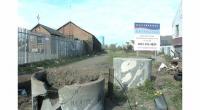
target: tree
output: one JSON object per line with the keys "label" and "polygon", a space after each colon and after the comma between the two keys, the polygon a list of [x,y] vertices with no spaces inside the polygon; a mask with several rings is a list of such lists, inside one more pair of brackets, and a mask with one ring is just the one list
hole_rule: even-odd
{"label": "tree", "polygon": [[116,51],[117,50],[116,45],[117,44],[110,44],[109,46],[109,50]]}

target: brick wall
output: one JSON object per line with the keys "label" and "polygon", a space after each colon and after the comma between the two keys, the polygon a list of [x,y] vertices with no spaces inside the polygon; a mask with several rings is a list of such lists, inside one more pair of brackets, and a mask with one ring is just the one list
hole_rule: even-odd
{"label": "brick wall", "polygon": [[40,26],[38,26],[34,28],[33,27],[32,32],[42,33],[40,34],[46,34],[50,36],[50,33],[47,31],[42,27]]}
{"label": "brick wall", "polygon": [[78,38],[79,40],[83,40],[86,44],[87,47],[85,47],[89,50],[87,50],[90,54],[93,50],[93,39],[92,35],[84,31],[75,25],[71,23],[71,24],[66,25],[60,28],[58,31],[62,33],[66,36],[68,37],[73,36],[74,38]]}

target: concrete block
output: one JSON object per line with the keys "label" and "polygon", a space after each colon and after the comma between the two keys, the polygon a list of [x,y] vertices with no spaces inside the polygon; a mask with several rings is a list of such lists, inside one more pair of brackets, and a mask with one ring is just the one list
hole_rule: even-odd
{"label": "concrete block", "polygon": [[113,61],[114,71],[114,75],[115,81],[114,79],[114,84],[120,86],[118,82],[119,81],[123,87],[127,89],[128,88],[133,88],[144,84],[145,80],[150,79],[151,74],[152,70],[152,61],[151,59],[143,58],[114,58]]}

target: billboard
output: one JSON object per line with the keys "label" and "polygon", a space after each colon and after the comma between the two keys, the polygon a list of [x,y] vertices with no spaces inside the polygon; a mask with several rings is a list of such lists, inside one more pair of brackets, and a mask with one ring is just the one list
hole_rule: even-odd
{"label": "billboard", "polygon": [[153,51],[160,50],[160,24],[156,23],[136,23],[134,24],[135,30],[135,39],[134,50],[139,51]]}

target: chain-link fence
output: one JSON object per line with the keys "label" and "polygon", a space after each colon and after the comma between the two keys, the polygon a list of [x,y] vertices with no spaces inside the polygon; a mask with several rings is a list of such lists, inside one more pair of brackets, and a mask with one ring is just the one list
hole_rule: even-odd
{"label": "chain-link fence", "polygon": [[32,32],[26,29],[18,28],[18,64],[22,64],[40,61],[50,59],[55,59],[61,57],[65,57],[80,56],[86,53],[85,49],[85,45],[83,41],[70,39],[62,37],[49,35],[41,34]]}

